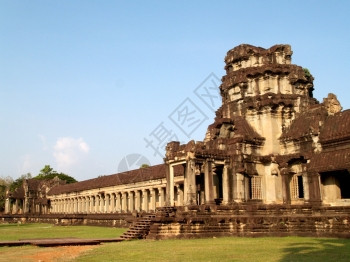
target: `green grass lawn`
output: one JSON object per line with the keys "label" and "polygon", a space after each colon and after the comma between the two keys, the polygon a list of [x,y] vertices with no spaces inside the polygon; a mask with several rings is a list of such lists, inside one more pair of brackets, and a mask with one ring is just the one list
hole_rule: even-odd
{"label": "green grass lawn", "polygon": [[297,237],[242,238],[234,237],[227,237],[223,238],[199,239],[175,240],[151,241],[134,241],[118,243],[111,243],[102,245],[78,258],[76,261],[86,262],[93,261],[265,261],[282,261],[280,262],[293,261],[350,261],[350,240],[321,238]]}
{"label": "green grass lawn", "polygon": [[[117,243],[108,243],[96,246],[92,249],[80,254],[80,256],[72,261],[88,262],[91,261],[278,261],[282,262],[291,261],[350,261],[350,239],[315,238],[305,237],[277,237],[255,238],[224,237],[224,238],[190,239],[153,241],[145,240],[129,241]],[[0,240],[13,240],[27,238],[47,238],[68,237],[91,238],[106,238],[119,236],[126,229],[121,229],[105,227],[77,226],[55,226],[48,224],[26,224],[22,225],[0,225]],[[53,248],[41,248],[30,246],[22,247],[0,247],[0,262],[3,257],[7,261],[16,261],[16,255],[29,255],[38,252],[53,250]],[[70,261],[65,259],[60,261]]]}
{"label": "green grass lawn", "polygon": [[66,237],[89,238],[115,238],[120,236],[126,229],[106,227],[88,226],[57,226],[50,224],[0,224],[0,241],[9,240],[29,239],[34,238],[62,238]]}

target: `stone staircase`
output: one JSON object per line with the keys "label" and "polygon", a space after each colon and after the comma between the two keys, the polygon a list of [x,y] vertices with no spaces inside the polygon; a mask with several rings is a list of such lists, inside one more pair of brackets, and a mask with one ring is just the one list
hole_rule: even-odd
{"label": "stone staircase", "polygon": [[129,229],[120,236],[120,240],[124,240],[143,239],[148,235],[152,221],[155,217],[155,214],[149,214],[145,216],[140,218],[129,227]]}
{"label": "stone staircase", "polygon": [[155,221],[161,221],[167,218],[174,217],[176,212],[176,208],[174,207],[170,207],[164,206],[166,207],[160,207],[156,208],[156,212],[153,214],[148,214],[143,217],[140,218],[129,227],[129,229],[120,236],[120,240],[124,241],[125,240],[141,239],[145,239],[149,233],[152,225]]}
{"label": "stone staircase", "polygon": [[163,206],[165,207],[160,207],[156,208],[156,217],[158,218],[160,217],[165,218],[175,216],[176,210],[176,208],[175,207],[167,206]]}

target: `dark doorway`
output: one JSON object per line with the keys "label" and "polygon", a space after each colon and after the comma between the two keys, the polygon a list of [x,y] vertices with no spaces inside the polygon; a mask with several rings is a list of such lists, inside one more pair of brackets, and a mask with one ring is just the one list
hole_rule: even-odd
{"label": "dark doorway", "polygon": [[205,204],[203,203],[205,202],[204,195],[205,190],[204,179],[204,175],[205,174],[201,173],[197,175],[196,176],[196,199],[197,205]]}
{"label": "dark doorway", "polygon": [[[332,186],[334,188],[334,192],[340,190],[340,194],[337,194],[337,198],[346,199],[350,199],[350,175],[349,171],[345,170],[340,170],[336,171],[328,172],[321,173],[321,181],[323,186],[328,186],[328,187]],[[330,192],[325,192],[328,193]]]}
{"label": "dark doorway", "polygon": [[223,167],[221,166],[217,166],[215,172],[213,176],[213,183],[216,189],[216,194],[215,198],[220,200],[221,199],[222,201],[223,195],[223,184],[222,179]]}
{"label": "dark doorway", "polygon": [[298,198],[304,198],[304,190],[303,181],[303,177],[301,176],[297,176],[298,190]]}

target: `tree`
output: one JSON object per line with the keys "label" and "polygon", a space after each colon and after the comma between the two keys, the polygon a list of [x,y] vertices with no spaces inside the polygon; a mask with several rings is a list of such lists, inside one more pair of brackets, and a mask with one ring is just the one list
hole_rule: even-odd
{"label": "tree", "polygon": [[21,175],[21,176],[11,183],[9,187],[10,191],[13,191],[19,187],[22,186],[24,180],[27,179],[31,179],[32,177],[31,173],[29,173],[25,174]]}
{"label": "tree", "polygon": [[67,184],[73,183],[77,182],[76,179],[66,174],[62,173],[57,173],[59,172],[52,170],[54,169],[49,166],[51,165],[45,165],[43,169],[40,170],[40,173],[33,179],[44,180],[48,180],[57,177],[62,180],[66,181]]}
{"label": "tree", "polygon": [[6,192],[9,187],[13,182],[13,180],[12,178],[8,176],[9,177],[0,177],[0,212],[3,212],[5,207],[6,193]]}

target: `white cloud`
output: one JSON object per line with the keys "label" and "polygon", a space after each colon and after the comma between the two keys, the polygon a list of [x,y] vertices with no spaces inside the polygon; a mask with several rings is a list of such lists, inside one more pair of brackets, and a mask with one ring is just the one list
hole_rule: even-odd
{"label": "white cloud", "polygon": [[82,138],[62,137],[57,140],[55,145],[53,154],[57,164],[58,169],[68,170],[74,165],[79,163],[85,155],[89,153],[89,146]]}

